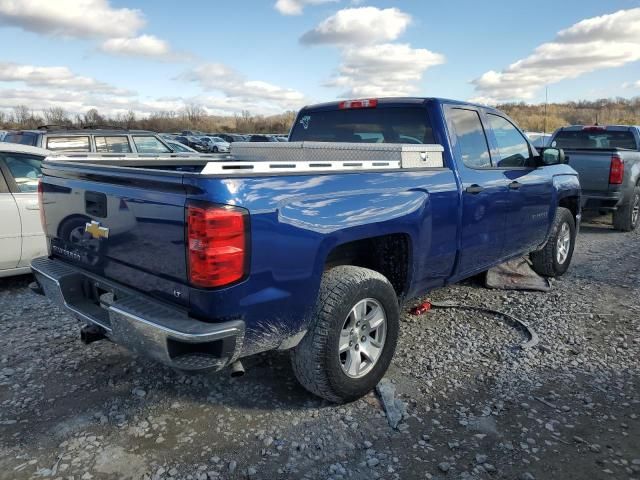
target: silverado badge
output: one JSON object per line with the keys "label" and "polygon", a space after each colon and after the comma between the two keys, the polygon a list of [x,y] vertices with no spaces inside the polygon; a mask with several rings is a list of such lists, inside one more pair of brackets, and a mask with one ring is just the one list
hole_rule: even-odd
{"label": "silverado badge", "polygon": [[92,221],[85,224],[85,232],[91,235],[95,239],[108,238],[109,234],[109,229],[100,225],[100,222]]}

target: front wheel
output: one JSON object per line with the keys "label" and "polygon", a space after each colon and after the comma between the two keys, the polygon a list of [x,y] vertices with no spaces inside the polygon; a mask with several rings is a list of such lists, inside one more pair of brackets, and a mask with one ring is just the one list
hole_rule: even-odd
{"label": "front wheel", "polygon": [[540,275],[551,277],[557,277],[563,275],[567,270],[571,262],[576,240],[576,231],[575,220],[570,210],[558,206],[552,227],[551,234],[543,249],[530,253],[534,271]]}
{"label": "front wheel", "polygon": [[315,309],[313,322],[304,338],[291,352],[292,366],[298,381],[311,393],[333,402],[342,403],[357,399],[371,391],[384,375],[392,359],[396,347],[399,330],[399,305],[394,289],[388,280],[378,272],[354,266],[340,266],[327,271],[323,275],[318,299]]}
{"label": "front wheel", "polygon": [[218,153],[219,150],[217,146],[214,146],[212,150],[213,153]]}
{"label": "front wheel", "polygon": [[616,230],[627,232],[632,231],[636,229],[640,220],[640,186],[636,186],[632,193],[630,202],[627,204],[618,208],[613,214],[613,225]]}

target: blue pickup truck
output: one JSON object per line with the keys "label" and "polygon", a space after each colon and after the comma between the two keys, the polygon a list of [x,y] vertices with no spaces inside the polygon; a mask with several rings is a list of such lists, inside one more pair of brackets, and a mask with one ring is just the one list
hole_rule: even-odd
{"label": "blue pickup truck", "polygon": [[33,288],[61,304],[85,324],[80,334],[87,343],[104,337],[181,370],[202,371],[228,367],[241,372],[240,358],[268,350],[291,350],[293,373],[307,390],[333,402],[347,402],[368,393],[382,377],[392,360],[399,334],[401,306],[408,300],[432,289],[475,275],[509,259],[530,254],[536,271],[547,276],[563,275],[570,263],[580,219],[580,188],[576,172],[564,163],[563,151],[551,148],[538,152],[506,114],[488,107],[434,98],[401,98],[343,101],[304,107],[292,126],[289,143],[233,143],[232,159],[222,160],[80,154],[49,158],[44,164],[39,192],[50,255],[31,262],[38,284]]}

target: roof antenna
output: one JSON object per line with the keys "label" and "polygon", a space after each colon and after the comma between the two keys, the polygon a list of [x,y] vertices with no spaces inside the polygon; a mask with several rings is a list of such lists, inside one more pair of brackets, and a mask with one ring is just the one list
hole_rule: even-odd
{"label": "roof antenna", "polygon": [[544,114],[544,118],[543,135],[546,135],[547,123],[547,115],[548,95],[548,86],[549,85],[545,86],[545,103]]}

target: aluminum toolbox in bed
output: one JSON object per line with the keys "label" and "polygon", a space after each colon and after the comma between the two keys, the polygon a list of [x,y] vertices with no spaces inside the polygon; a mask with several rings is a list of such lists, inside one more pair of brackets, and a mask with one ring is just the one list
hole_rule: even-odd
{"label": "aluminum toolbox in bed", "polygon": [[273,143],[269,142],[234,142],[231,146],[231,156],[238,161],[267,162],[283,162],[288,163],[303,162],[313,164],[327,162],[339,162],[343,163],[360,162],[396,162],[396,168],[444,168],[443,155],[443,146],[435,144],[393,144],[371,143],[304,142]]}

